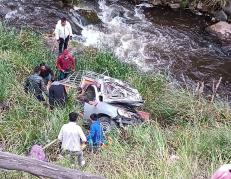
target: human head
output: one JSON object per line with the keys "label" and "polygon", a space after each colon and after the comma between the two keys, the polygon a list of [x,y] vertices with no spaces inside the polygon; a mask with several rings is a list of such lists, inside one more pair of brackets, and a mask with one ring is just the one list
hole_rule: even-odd
{"label": "human head", "polygon": [[43,61],[40,65],[40,69],[43,70],[45,70],[46,66],[46,65]]}
{"label": "human head", "polygon": [[67,18],[63,17],[61,19],[61,25],[64,26],[66,25],[66,19]]}
{"label": "human head", "polygon": [[211,178],[212,179],[231,179],[231,164],[227,164],[223,165],[217,170],[216,171]]}
{"label": "human head", "polygon": [[69,115],[69,121],[72,122],[76,122],[77,118],[78,118],[78,114],[75,112],[71,112]]}
{"label": "human head", "polygon": [[37,65],[34,69],[34,73],[40,74],[40,67],[38,66]]}
{"label": "human head", "polygon": [[94,113],[90,115],[90,119],[93,121],[97,121],[98,119],[98,115]]}

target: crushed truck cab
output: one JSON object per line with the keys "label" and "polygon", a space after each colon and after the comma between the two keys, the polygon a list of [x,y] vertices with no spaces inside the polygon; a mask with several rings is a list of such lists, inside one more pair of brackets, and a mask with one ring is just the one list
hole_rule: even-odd
{"label": "crushed truck cab", "polygon": [[137,111],[137,107],[142,106],[144,101],[143,100],[137,89],[132,88],[128,83],[122,81],[108,76],[103,74],[99,74],[94,72],[88,71],[79,71],[81,72],[76,72],[71,75],[66,79],[62,81],[62,84],[75,88],[81,87],[85,91],[85,95],[89,102],[84,102],[84,109],[83,118],[87,121],[90,117],[91,114],[95,113],[99,115],[99,118],[103,126],[105,131],[109,131],[113,128],[119,126],[132,125],[141,123],[145,121],[149,120],[149,113],[141,111]]}

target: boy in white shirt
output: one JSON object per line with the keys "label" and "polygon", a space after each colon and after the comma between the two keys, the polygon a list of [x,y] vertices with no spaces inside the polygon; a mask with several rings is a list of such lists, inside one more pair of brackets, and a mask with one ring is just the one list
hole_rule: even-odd
{"label": "boy in white shirt", "polygon": [[58,136],[58,139],[61,141],[62,145],[61,144],[62,151],[67,152],[73,156],[73,155],[77,155],[78,159],[78,163],[80,166],[84,166],[85,164],[84,158],[83,157],[83,153],[81,149],[81,143],[80,138],[82,141],[82,143],[86,143],[86,137],[83,132],[82,128],[78,125],[76,123],[76,119],[77,121],[78,114],[74,112],[73,112],[69,114],[69,123],[63,125]]}
{"label": "boy in white shirt", "polygon": [[59,51],[60,55],[63,51],[63,50],[67,49],[68,43],[70,38],[71,41],[72,37],[72,28],[70,24],[66,19],[65,17],[62,17],[61,20],[58,21],[56,25],[55,32],[55,37],[56,39],[59,43]]}

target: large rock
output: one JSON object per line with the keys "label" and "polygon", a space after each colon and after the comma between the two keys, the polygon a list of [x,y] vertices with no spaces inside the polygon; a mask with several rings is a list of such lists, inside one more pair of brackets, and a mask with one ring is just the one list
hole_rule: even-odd
{"label": "large rock", "polygon": [[155,6],[163,4],[162,3],[162,1],[160,0],[152,0],[151,3],[152,4]]}
{"label": "large rock", "polygon": [[179,9],[181,6],[181,4],[179,3],[169,3],[169,6],[173,9]]}
{"label": "large rock", "polygon": [[11,12],[11,9],[5,6],[0,4],[0,18],[6,17],[5,16],[7,13]]}
{"label": "large rock", "polygon": [[230,24],[226,22],[219,22],[207,28],[207,31],[215,35],[221,40],[222,40],[222,41],[227,43],[227,42],[231,44],[231,24]]}
{"label": "large rock", "polygon": [[227,21],[228,17],[224,11],[222,10],[218,11],[217,10],[214,14],[215,18],[219,21]]}
{"label": "large rock", "polygon": [[231,16],[231,0],[229,0],[225,7],[223,9],[226,14],[230,16]]}

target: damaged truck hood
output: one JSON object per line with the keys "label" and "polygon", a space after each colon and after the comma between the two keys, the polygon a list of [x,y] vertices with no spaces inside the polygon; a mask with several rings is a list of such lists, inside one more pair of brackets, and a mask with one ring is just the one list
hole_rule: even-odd
{"label": "damaged truck hood", "polygon": [[109,103],[122,103],[131,105],[135,106],[139,106],[143,104],[143,102],[142,98],[137,89],[131,87],[128,83],[111,77],[103,74],[99,74],[91,71],[78,71],[80,72],[75,72],[62,82],[65,85],[70,86],[76,88],[80,86],[81,88],[86,89],[86,87],[90,85],[94,85],[97,86],[98,92],[103,98],[103,101]]}
{"label": "damaged truck hood", "polygon": [[142,98],[137,89],[132,88],[129,84],[120,80],[105,76],[102,83],[101,83],[103,86],[101,90],[105,102],[112,103],[127,103],[127,104],[139,106],[143,104],[143,102]]}

